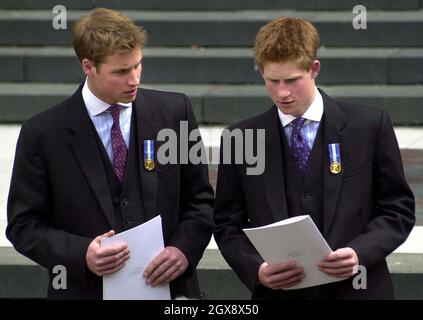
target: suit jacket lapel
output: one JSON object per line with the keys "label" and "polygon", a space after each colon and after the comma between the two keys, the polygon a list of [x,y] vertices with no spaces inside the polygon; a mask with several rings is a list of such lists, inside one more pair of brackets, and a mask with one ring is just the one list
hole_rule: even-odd
{"label": "suit jacket lapel", "polygon": [[113,205],[107,180],[102,162],[101,156],[97,144],[94,129],[85,107],[82,96],[82,84],[70,100],[67,118],[68,118],[68,129],[75,134],[70,138],[69,143],[74,153],[80,164],[81,168],[85,175],[94,193],[112,228],[117,228],[117,222],[114,213]]}
{"label": "suit jacket lapel", "polygon": [[330,160],[328,146],[333,143],[340,143],[341,163],[343,168],[345,167],[345,161],[347,157],[346,153],[347,149],[347,137],[342,132],[347,124],[344,114],[335,101],[329,97],[320,90],[323,98],[324,106],[324,112],[323,116],[324,126],[323,139],[324,165],[324,173],[323,177],[324,181],[323,200],[323,214],[324,236],[326,237],[330,229],[331,224],[333,220],[336,209],[344,173],[344,169],[338,174],[332,174],[329,169],[330,165]]}
{"label": "suit jacket lapel", "polygon": [[283,169],[282,148],[281,150],[280,123],[276,107],[275,106],[267,112],[266,122],[264,126],[266,131],[265,140],[265,164],[264,177],[265,191],[272,215],[275,221],[279,221],[288,218],[288,212],[287,208],[285,186]]}
{"label": "suit jacket lapel", "polygon": [[156,161],[157,149],[157,145],[156,138],[161,126],[157,123],[157,119],[155,111],[158,107],[154,101],[146,95],[144,91],[140,88],[134,106],[136,108],[136,112],[138,143],[139,168],[143,199],[145,216],[146,221],[154,217],[159,213],[156,212],[157,185],[157,179],[158,179],[156,170],[149,171],[144,168],[144,140],[154,140],[155,161]]}

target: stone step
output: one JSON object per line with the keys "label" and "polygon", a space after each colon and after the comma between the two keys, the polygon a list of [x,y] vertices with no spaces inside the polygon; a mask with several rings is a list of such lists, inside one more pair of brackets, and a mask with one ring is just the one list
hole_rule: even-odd
{"label": "stone step", "polygon": [[1,0],[0,7],[4,9],[49,9],[59,4],[63,5],[68,9],[90,9],[94,7],[105,7],[120,10],[125,9],[148,10],[223,10],[246,9],[280,9],[303,10],[352,10],[353,6],[357,4],[365,5],[368,10],[409,10],[423,8],[422,0],[407,0],[397,1],[375,0],[364,0],[357,3],[350,0],[318,0],[308,1],[286,0],[200,0],[157,0],[151,1],[129,0],[116,0],[112,1],[108,0],[63,0],[59,2],[55,0],[39,0],[35,1],[31,0]]}
{"label": "stone step", "polygon": [[[16,252],[13,248],[0,248],[0,298],[4,299],[31,298],[45,298],[47,290],[48,278],[47,270],[37,265],[32,261]],[[249,300],[251,295],[247,289],[240,281],[221,255],[220,251],[215,249],[206,249],[197,269],[198,271],[200,289],[205,300]],[[393,280],[394,290],[396,299],[403,300],[419,300],[423,299],[423,292],[421,289],[421,284],[423,280],[423,272],[422,268],[423,254],[393,253],[387,257],[388,267]]]}
{"label": "stone step", "polygon": [[[255,68],[253,56],[251,48],[147,48],[144,50],[143,71],[143,80],[147,82],[166,83],[225,83],[230,84],[259,83],[263,82],[259,73]],[[423,48],[320,48],[318,55],[322,62],[322,70],[318,79],[321,84],[420,84],[423,80]],[[72,49],[68,47],[0,47],[0,64],[2,68],[0,75],[1,82],[78,82],[86,78]]]}
{"label": "stone step", "polygon": [[[407,46],[414,47],[423,46],[423,9],[402,11],[370,11],[367,15],[367,30],[355,30],[352,25],[352,21],[355,15],[351,10],[345,11],[310,11],[276,10],[209,11],[123,11],[146,29],[149,34],[149,46],[227,46],[231,47],[252,46],[258,29],[272,19],[282,16],[292,16],[304,18],[314,22],[320,33],[322,46],[351,47],[403,47]],[[54,15],[51,10],[4,10],[0,11],[0,30],[10,30],[0,34],[0,45],[67,45],[71,43],[70,34],[73,21],[85,14],[87,11],[70,10],[67,15],[67,29],[54,29],[52,23]]]}
{"label": "stone step", "polygon": [[[168,91],[184,92],[190,97],[197,120],[201,124],[230,124],[268,109],[272,104],[263,84],[251,85],[218,85],[196,84],[156,84],[143,82],[142,87]],[[388,111],[395,125],[423,125],[423,85],[402,86],[398,85],[344,85],[330,86],[318,85],[329,94],[338,99],[353,102],[377,106]],[[7,123],[19,123],[32,116],[54,105],[70,96],[78,88],[78,83],[65,84],[61,83],[0,83],[0,122]]]}

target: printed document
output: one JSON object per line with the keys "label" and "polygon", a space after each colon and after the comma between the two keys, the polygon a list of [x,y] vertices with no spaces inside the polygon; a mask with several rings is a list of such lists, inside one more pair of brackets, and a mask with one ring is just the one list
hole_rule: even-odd
{"label": "printed document", "polygon": [[146,284],[143,274],[145,269],[155,256],[161,252],[164,248],[161,217],[158,216],[145,223],[109,238],[105,238],[101,240],[101,246],[109,246],[115,244],[126,243],[130,251],[130,258],[125,261],[125,266],[117,272],[103,277],[103,300],[170,300],[170,293],[169,284],[152,287]]}
{"label": "printed document", "polygon": [[261,227],[244,229],[243,230],[263,259],[269,264],[293,260],[297,261],[297,265],[304,269],[305,277],[300,283],[286,290],[304,288],[334,282],[346,279],[332,277],[320,271],[317,266],[317,262],[321,261],[324,257],[332,252],[332,251],[309,215],[303,215],[294,217]]}

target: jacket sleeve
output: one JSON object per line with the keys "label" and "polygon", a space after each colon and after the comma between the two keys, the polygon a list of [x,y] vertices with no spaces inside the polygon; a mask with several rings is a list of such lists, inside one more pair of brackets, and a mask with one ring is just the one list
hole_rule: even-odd
{"label": "jacket sleeve", "polygon": [[[178,226],[175,232],[172,236],[168,244],[178,248],[184,253],[188,260],[190,266],[188,271],[193,271],[197,266],[211,238],[213,229],[213,219],[214,193],[209,181],[207,162],[203,161],[197,164],[189,160],[187,164],[181,164],[180,199]],[[185,95],[182,95],[184,101],[185,119],[188,123],[188,132],[190,133],[199,129],[189,100]],[[189,141],[188,150],[198,143],[204,148],[200,135],[198,141]]]}
{"label": "jacket sleeve", "polygon": [[381,117],[374,162],[374,188],[375,200],[374,217],[368,224],[361,234],[353,240],[347,246],[355,250],[359,258],[359,263],[367,268],[371,267],[375,263],[386,258],[392,252],[406,240],[414,225],[415,221],[415,203],[413,194],[405,178],[399,147],[395,135],[392,124],[387,113],[383,112]]}
{"label": "jacket sleeve", "polygon": [[18,252],[46,268],[51,273],[55,265],[64,265],[68,276],[78,281],[85,283],[87,279],[85,256],[89,244],[91,240],[87,238],[74,235],[51,227],[52,193],[49,183],[48,167],[46,167],[43,157],[39,135],[32,128],[30,123],[26,121],[23,125],[18,139],[7,206],[8,225],[6,229],[6,235]]}
{"label": "jacket sleeve", "polygon": [[[214,216],[215,225],[214,235],[219,248],[223,256],[227,262],[236,273],[242,282],[248,287],[250,291],[253,291],[257,283],[259,266],[264,262],[245,234],[242,229],[250,227],[247,212],[246,204],[240,179],[238,170],[246,170],[245,166],[237,166],[233,160],[229,163],[224,163],[223,152],[227,152],[224,146],[223,139],[221,139],[220,156],[220,162],[218,170],[218,175],[216,191],[216,200]],[[231,158],[234,154],[234,149],[231,145]]]}

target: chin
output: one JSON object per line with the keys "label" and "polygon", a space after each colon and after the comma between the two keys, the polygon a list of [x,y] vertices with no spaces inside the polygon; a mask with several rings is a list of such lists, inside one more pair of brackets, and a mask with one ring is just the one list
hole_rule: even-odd
{"label": "chin", "polygon": [[129,98],[127,97],[123,97],[122,99],[118,100],[123,103],[127,103],[135,101],[136,96]]}
{"label": "chin", "polygon": [[295,111],[291,109],[293,108],[289,108],[282,106],[278,106],[278,109],[283,113],[287,115],[289,115],[293,113]]}

